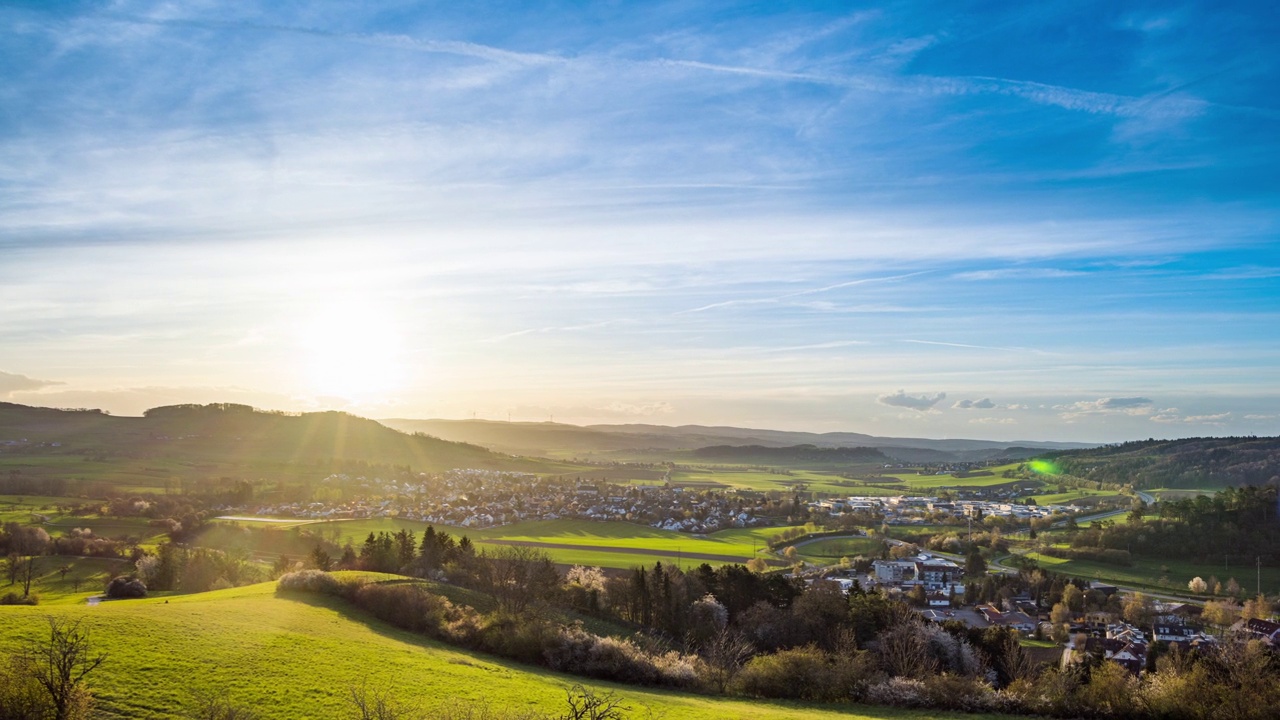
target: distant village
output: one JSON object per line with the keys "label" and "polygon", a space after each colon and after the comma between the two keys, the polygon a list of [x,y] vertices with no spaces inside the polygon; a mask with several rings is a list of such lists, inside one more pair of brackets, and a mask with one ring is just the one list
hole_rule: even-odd
{"label": "distant village", "polygon": [[815,513],[836,516],[847,513],[860,513],[882,517],[884,523],[891,525],[932,524],[951,518],[971,518],[980,520],[986,517],[1002,517],[1010,520],[1027,522],[1037,519],[1061,519],[1079,512],[1083,509],[1077,506],[1024,504],[1007,501],[971,499],[961,500],[947,500],[936,497],[894,496],[851,496],[846,498],[818,500],[809,504],[810,510]]}

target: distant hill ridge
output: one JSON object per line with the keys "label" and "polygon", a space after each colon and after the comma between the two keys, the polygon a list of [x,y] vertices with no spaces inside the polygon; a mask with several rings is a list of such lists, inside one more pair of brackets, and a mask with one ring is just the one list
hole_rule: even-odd
{"label": "distant hill ridge", "polygon": [[701,425],[667,426],[647,424],[601,425],[582,426],[545,422],[509,422],[482,420],[447,420],[383,419],[384,424],[407,431],[419,431],[447,439],[473,443],[504,452],[532,455],[544,455],[554,452],[571,452],[585,455],[653,451],[694,451],[700,448],[719,446],[789,447],[807,445],[822,448],[846,448],[857,447],[878,449],[890,458],[902,462],[977,461],[1000,458],[1026,458],[1052,450],[1091,447],[1083,443],[1023,441],[1004,442],[958,439],[894,438],[847,432],[815,433]]}
{"label": "distant hill ridge", "polygon": [[693,451],[695,457],[706,460],[736,462],[757,462],[771,464],[780,464],[789,462],[802,463],[850,463],[889,462],[891,459],[879,450],[874,448],[859,447],[845,448],[822,448],[812,445],[799,445],[776,448],[755,445],[747,446],[722,446],[703,447]]}
{"label": "distant hill ridge", "polygon": [[1280,484],[1280,437],[1202,437],[1168,440],[1137,441],[1080,450],[1056,452],[1048,455],[1064,473],[1100,482],[1132,483],[1139,488],[1194,488],[1224,486]]}
{"label": "distant hill ridge", "polygon": [[45,452],[56,454],[90,453],[141,458],[182,455],[185,459],[218,461],[235,458],[249,458],[290,463],[341,460],[408,466],[417,471],[439,471],[459,467],[494,469],[518,469],[527,464],[478,446],[389,428],[371,419],[335,411],[296,413],[265,411],[239,404],[178,405],[153,408],[140,417],[116,417],[94,410],[60,410],[0,402],[0,442],[27,440],[26,445],[59,443]]}

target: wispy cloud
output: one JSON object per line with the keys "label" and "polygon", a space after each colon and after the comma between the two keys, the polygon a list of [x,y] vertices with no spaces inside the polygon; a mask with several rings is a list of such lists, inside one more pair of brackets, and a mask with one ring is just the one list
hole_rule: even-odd
{"label": "wispy cloud", "polygon": [[927,270],[909,273],[882,277],[864,278],[832,284],[820,287],[802,290],[769,297],[724,301],[680,311],[676,314],[689,314],[736,306],[765,305],[783,303],[792,299],[829,292],[840,289],[873,283],[896,281],[925,274]]}
{"label": "wispy cloud", "polygon": [[1004,352],[1025,352],[1046,355],[1053,354],[1048,352],[1034,348],[1011,346],[994,346],[951,342],[916,339],[904,339],[900,342],[912,344],[927,345],[970,349],[993,350]]}
{"label": "wispy cloud", "polygon": [[880,404],[893,407],[900,407],[922,412],[929,411],[946,398],[946,392],[940,392],[932,396],[925,395],[921,396],[907,395],[902,389],[894,393],[880,396],[876,399]]}

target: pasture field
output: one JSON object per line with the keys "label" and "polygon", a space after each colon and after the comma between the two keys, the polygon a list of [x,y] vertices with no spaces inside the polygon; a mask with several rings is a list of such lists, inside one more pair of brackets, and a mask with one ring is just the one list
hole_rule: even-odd
{"label": "pasture field", "polygon": [[1039,494],[1032,496],[1038,505],[1060,505],[1071,504],[1075,501],[1084,499],[1116,497],[1122,494],[1118,491],[1110,490],[1075,490],[1063,493]]}
{"label": "pasture field", "polygon": [[914,472],[883,473],[884,477],[895,477],[902,481],[910,490],[919,492],[944,488],[983,488],[1017,482],[1029,482],[1013,478],[1002,477],[1004,471],[1018,468],[1018,464],[1008,464],[984,469],[969,477],[957,477],[950,473],[939,475],[921,475]]}
{"label": "pasture field", "polygon": [[1159,501],[1190,499],[1202,495],[1213,496],[1223,488],[1218,487],[1214,488],[1178,489],[1161,489],[1143,490],[1153,496]]}
{"label": "pasture field", "polygon": [[983,470],[971,477],[957,477],[949,473],[941,475],[920,475],[914,472],[873,473],[876,477],[895,478],[899,483],[887,484],[869,484],[861,480],[846,479],[828,472],[805,470],[792,470],[789,475],[761,470],[747,470],[732,466],[718,469],[714,466],[703,466],[675,471],[670,475],[673,485],[706,486],[722,485],[729,487],[761,491],[789,491],[801,483],[811,492],[841,496],[857,495],[870,496],[889,496],[901,494],[926,494],[942,488],[982,488],[1017,482],[1035,482],[1002,477],[1003,471],[1017,468],[1015,463]]}
{"label": "pasture field", "polygon": [[678,486],[722,485],[729,487],[765,492],[769,491],[790,492],[798,485],[803,485],[811,492],[845,495],[854,494],[856,489],[863,486],[860,482],[843,478],[833,474],[806,470],[795,470],[786,475],[762,470],[754,471],[731,467],[719,469],[713,466],[699,466],[694,469],[679,470],[671,473],[671,484]]}
{"label": "pasture field", "polygon": [[801,558],[815,564],[829,564],[837,562],[844,557],[852,558],[861,555],[872,557],[879,557],[883,543],[880,539],[863,537],[828,537],[811,541],[797,547],[797,552]]}
{"label": "pasture field", "polygon": [[[1090,580],[1151,590],[1186,594],[1188,581],[1198,576],[1206,580],[1215,575],[1225,586],[1229,578],[1235,577],[1247,595],[1252,595],[1256,586],[1257,572],[1254,565],[1233,564],[1225,567],[1222,563],[1199,563],[1174,559],[1157,559],[1134,557],[1132,566],[1124,567],[1086,560],[1070,560],[1051,557],[1037,553],[1027,553],[1026,557],[1033,559],[1045,569]],[[1269,594],[1280,592],[1280,568],[1262,567],[1262,592]],[[1168,582],[1162,580],[1164,567],[1168,568]]]}
{"label": "pasture field", "polygon": [[[128,573],[133,568],[126,559],[55,556],[41,556],[36,559],[35,575],[31,587],[31,593],[39,597],[40,606],[83,603],[88,597],[101,594],[108,580],[117,575]],[[23,588],[20,582],[13,585],[4,585],[5,577],[0,583],[0,594],[15,592],[20,596]],[[60,571],[64,567],[68,568],[65,574]]]}
{"label": "pasture field", "polygon": [[[80,504],[85,501],[76,498],[32,496],[0,496],[0,522],[17,522],[24,525],[37,525],[44,528],[51,536],[64,535],[77,528],[92,530],[95,535],[106,538],[131,537],[145,543],[154,540],[163,534],[160,528],[151,527],[147,518],[125,518],[103,517],[96,514],[72,515],[59,511],[58,507]],[[35,515],[43,516],[43,521],[36,520]]]}
{"label": "pasture field", "polygon": [[[529,544],[546,551],[556,563],[627,569],[643,564],[676,562],[687,567],[707,562],[713,565],[747,562],[758,553],[766,550],[769,539],[790,527],[730,529],[702,536],[664,530],[622,521],[548,520],[481,529],[440,526],[437,529],[458,537],[465,535],[481,548],[495,549],[507,544]],[[409,520],[384,518],[302,523],[298,525],[340,544],[349,542],[358,547],[370,533],[391,532],[407,529],[420,538],[428,523]],[[261,523],[256,526],[288,529],[289,525]],[[229,527],[247,522],[236,520],[219,522]]]}
{"label": "pasture field", "polygon": [[[108,660],[87,678],[105,718],[178,718],[191,708],[196,693],[207,693],[250,707],[266,720],[351,717],[348,695],[354,686],[393,690],[398,698],[432,714],[458,703],[484,703],[494,708],[529,709],[549,713],[563,713],[564,689],[581,679],[450,647],[394,628],[328,597],[276,597],[273,582],[246,587],[185,596],[102,603],[96,606],[0,607],[0,650],[9,652],[47,632],[45,616],[82,621],[94,646],[108,654]],[[643,707],[660,717],[696,720],[731,719],[781,720],[785,718],[957,720],[976,716],[931,711],[919,712],[883,708],[734,700],[587,681],[597,692],[615,691],[644,717]]]}

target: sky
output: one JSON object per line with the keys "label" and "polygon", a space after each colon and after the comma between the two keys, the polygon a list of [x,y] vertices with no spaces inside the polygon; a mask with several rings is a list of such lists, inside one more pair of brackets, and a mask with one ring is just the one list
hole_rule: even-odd
{"label": "sky", "polygon": [[56,407],[97,407],[123,416],[178,402],[236,402],[283,410],[340,409],[372,417],[724,425],[901,436],[1106,442],[1153,437],[1280,434],[1280,8],[1264,2],[524,3],[120,2],[0,2],[0,401]]}

